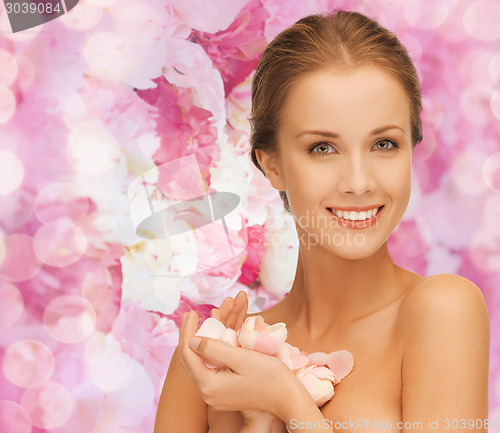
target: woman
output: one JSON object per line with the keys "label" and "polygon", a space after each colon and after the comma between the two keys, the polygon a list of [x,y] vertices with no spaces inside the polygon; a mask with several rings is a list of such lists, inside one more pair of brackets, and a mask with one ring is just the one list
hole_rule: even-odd
{"label": "woman", "polygon": [[[423,431],[450,430],[485,431],[488,405],[489,319],[481,289],[466,279],[449,273],[424,277],[395,265],[387,250],[387,239],[402,218],[410,198],[412,153],[421,138],[421,98],[417,74],[407,52],[392,33],[360,13],[339,11],[327,16],[315,15],[304,18],[277,36],[269,45],[260,59],[252,84],[252,160],[281,194],[286,209],[293,215],[300,244],[295,278],[288,296],[272,308],[260,313],[268,324],[284,322],[288,330],[288,342],[306,352],[348,350],[354,357],[354,370],[336,387],[333,399],[319,409],[295,375],[278,359],[204,338],[194,338],[198,319],[195,312],[184,315],[178,348],[171,361],[158,409],[155,432],[248,432],[285,431],[414,430]],[[213,315],[237,330],[246,315],[246,297],[242,294],[227,300]],[[223,363],[227,368],[207,370],[202,358]]]}

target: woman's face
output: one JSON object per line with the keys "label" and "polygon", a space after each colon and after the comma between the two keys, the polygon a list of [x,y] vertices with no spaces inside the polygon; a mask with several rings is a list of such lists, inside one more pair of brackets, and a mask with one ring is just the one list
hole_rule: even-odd
{"label": "woman's face", "polygon": [[[313,72],[304,76],[294,85],[283,106],[281,127],[278,133],[278,152],[275,156],[261,154],[263,167],[274,188],[286,191],[292,213],[296,222],[299,238],[308,245],[319,244],[345,258],[357,259],[370,256],[382,246],[403,216],[409,202],[411,187],[411,166],[412,154],[410,113],[407,95],[401,84],[381,68],[366,64],[346,72],[331,68]],[[372,209],[378,209],[377,215],[370,217]],[[356,208],[361,212],[351,212]]]}

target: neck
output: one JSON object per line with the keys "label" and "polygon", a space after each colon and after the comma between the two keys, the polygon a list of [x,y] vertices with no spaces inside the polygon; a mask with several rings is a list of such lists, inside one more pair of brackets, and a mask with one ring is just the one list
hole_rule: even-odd
{"label": "neck", "polygon": [[297,271],[290,292],[284,300],[296,319],[296,325],[301,327],[312,338],[325,334],[335,327],[339,328],[355,320],[360,319],[390,304],[401,296],[403,288],[401,282],[401,269],[393,263],[388,251],[387,242],[372,256],[357,260],[346,259],[332,253],[319,245],[313,248],[304,248],[300,245],[297,266]]}

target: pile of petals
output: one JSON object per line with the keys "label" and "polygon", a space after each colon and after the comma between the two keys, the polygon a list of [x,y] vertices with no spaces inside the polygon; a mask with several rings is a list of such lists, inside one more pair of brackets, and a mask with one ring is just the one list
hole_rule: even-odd
{"label": "pile of petals", "polygon": [[[266,324],[261,316],[253,316],[246,319],[240,330],[236,331],[230,328],[226,328],[221,322],[214,318],[206,319],[196,333],[197,336],[213,338],[227,343],[234,347],[240,347],[277,357],[291,369],[302,382],[311,395],[318,407],[322,406],[334,396],[334,385],[338,384],[353,369],[353,358],[351,353],[345,350],[336,351],[330,353],[316,352],[308,354],[285,342],[287,335],[287,330],[284,323],[277,323],[273,325]],[[216,368],[221,366],[205,361],[208,368]]]}

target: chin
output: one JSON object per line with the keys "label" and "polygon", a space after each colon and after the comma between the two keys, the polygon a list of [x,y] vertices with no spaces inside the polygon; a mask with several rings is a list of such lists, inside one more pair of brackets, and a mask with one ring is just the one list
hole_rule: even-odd
{"label": "chin", "polygon": [[347,260],[362,260],[367,259],[373,256],[378,250],[357,247],[351,248],[347,247],[345,248],[336,248],[332,253],[341,258]]}
{"label": "chin", "polygon": [[[369,258],[376,254],[384,244],[384,242],[372,242],[375,240],[373,239],[367,241],[360,234],[356,237],[344,237],[346,243],[333,245],[323,244],[323,247],[332,254],[347,260],[361,260]],[[367,242],[363,242],[364,239]]]}

